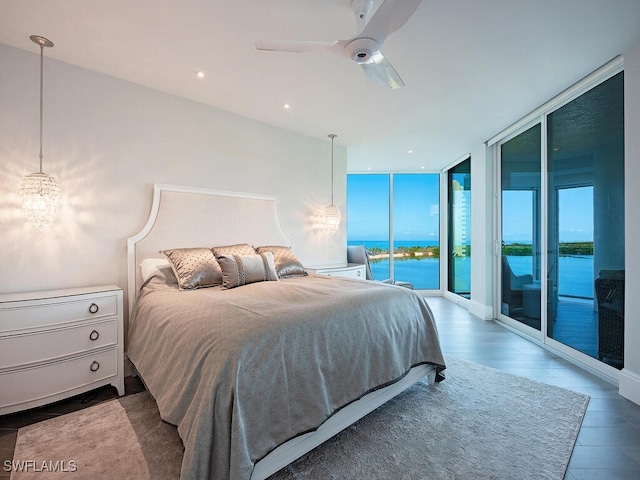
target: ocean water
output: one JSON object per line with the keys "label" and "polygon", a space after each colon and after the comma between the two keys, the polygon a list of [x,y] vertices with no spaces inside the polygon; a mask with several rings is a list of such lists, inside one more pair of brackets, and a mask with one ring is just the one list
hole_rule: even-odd
{"label": "ocean water", "polygon": [[[398,281],[406,281],[412,283],[415,289],[439,289],[439,274],[440,260],[437,258],[413,258],[411,259],[395,259],[394,264],[394,278]],[[372,262],[371,266],[374,279],[378,280],[382,280],[390,278],[389,259],[380,259]],[[348,240],[348,245],[365,245],[367,249],[378,248],[385,250],[389,250],[389,241]],[[419,246],[423,247],[432,246],[437,246],[440,242],[424,240],[425,241],[398,241],[394,242],[395,248],[402,247],[410,247]]]}
{"label": "ocean water", "polygon": [[[594,298],[594,287],[593,256],[563,256],[559,258],[558,277],[559,294],[564,296],[581,297],[589,299]],[[394,260],[395,279],[411,282],[416,289],[439,289],[440,258],[426,258]],[[459,291],[469,291],[471,261],[459,257],[456,261],[456,285]],[[531,273],[533,261],[531,256],[508,256],[511,267],[516,275]],[[375,279],[382,280],[389,278],[389,259],[383,259],[372,262],[372,271]],[[364,245],[369,249],[377,247],[388,251],[389,243],[384,241],[348,241],[348,245]],[[401,246],[407,247],[418,246],[437,246],[439,242],[427,241],[403,241],[394,243],[396,247]]]}

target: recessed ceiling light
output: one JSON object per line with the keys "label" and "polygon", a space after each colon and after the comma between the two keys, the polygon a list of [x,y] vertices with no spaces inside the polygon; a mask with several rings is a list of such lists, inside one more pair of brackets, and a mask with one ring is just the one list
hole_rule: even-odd
{"label": "recessed ceiling light", "polygon": [[196,74],[197,77],[200,78],[204,78],[205,76],[204,72],[200,71],[197,71]]}
{"label": "recessed ceiling light", "polygon": [[288,109],[290,108],[290,104],[287,103],[286,102],[283,106],[284,109]]}
{"label": "recessed ceiling light", "polygon": [[411,154],[413,153],[413,150],[407,150],[409,151],[406,153]]}
{"label": "recessed ceiling light", "polygon": [[370,166],[369,165],[368,170],[371,170],[373,168]]}
{"label": "recessed ceiling light", "polygon": [[423,170],[426,168],[423,166],[420,167],[422,171]]}

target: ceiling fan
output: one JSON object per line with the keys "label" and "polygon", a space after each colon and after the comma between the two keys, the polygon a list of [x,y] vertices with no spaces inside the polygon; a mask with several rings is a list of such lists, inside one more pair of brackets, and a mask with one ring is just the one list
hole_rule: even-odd
{"label": "ceiling fan", "polygon": [[387,59],[381,54],[381,49],[386,38],[405,24],[418,8],[422,0],[384,0],[371,18],[367,21],[368,16],[373,4],[373,0],[349,0],[356,17],[358,34],[353,38],[331,42],[311,41],[256,41],[255,46],[259,50],[308,53],[329,53],[342,55],[361,65],[366,76],[378,84],[392,88],[399,88],[405,85],[401,78]]}

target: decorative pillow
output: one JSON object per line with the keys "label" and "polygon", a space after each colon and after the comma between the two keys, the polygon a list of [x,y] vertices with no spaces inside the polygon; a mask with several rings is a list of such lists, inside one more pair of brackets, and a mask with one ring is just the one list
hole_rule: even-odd
{"label": "decorative pillow", "polygon": [[211,250],[207,248],[182,248],[160,251],[167,256],[171,265],[173,271],[177,279],[180,290],[186,290],[216,286],[222,284],[222,273],[221,268]]}
{"label": "decorative pillow", "polygon": [[271,252],[273,254],[276,271],[279,278],[284,278],[306,276],[308,275],[305,269],[293,253],[290,247],[282,246],[261,246],[256,248],[257,253]]}
{"label": "decorative pillow", "polygon": [[242,244],[237,244],[222,246],[214,247],[212,250],[216,257],[223,255],[252,255],[256,254],[255,248],[248,244],[244,243]]}
{"label": "decorative pillow", "polygon": [[222,270],[223,289],[230,289],[252,283],[266,281],[277,281],[278,277],[275,268],[273,255],[270,251],[265,253],[250,255],[226,255],[218,256],[217,258]]}

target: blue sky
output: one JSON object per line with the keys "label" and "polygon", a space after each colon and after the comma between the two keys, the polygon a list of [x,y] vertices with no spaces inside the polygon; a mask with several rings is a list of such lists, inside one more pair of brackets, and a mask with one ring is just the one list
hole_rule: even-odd
{"label": "blue sky", "polygon": [[[397,240],[428,240],[437,241],[439,233],[439,174],[394,174],[394,232]],[[389,228],[389,176],[385,174],[368,174],[364,175],[348,175],[348,199],[347,203],[348,235],[350,240],[387,240]]]}

